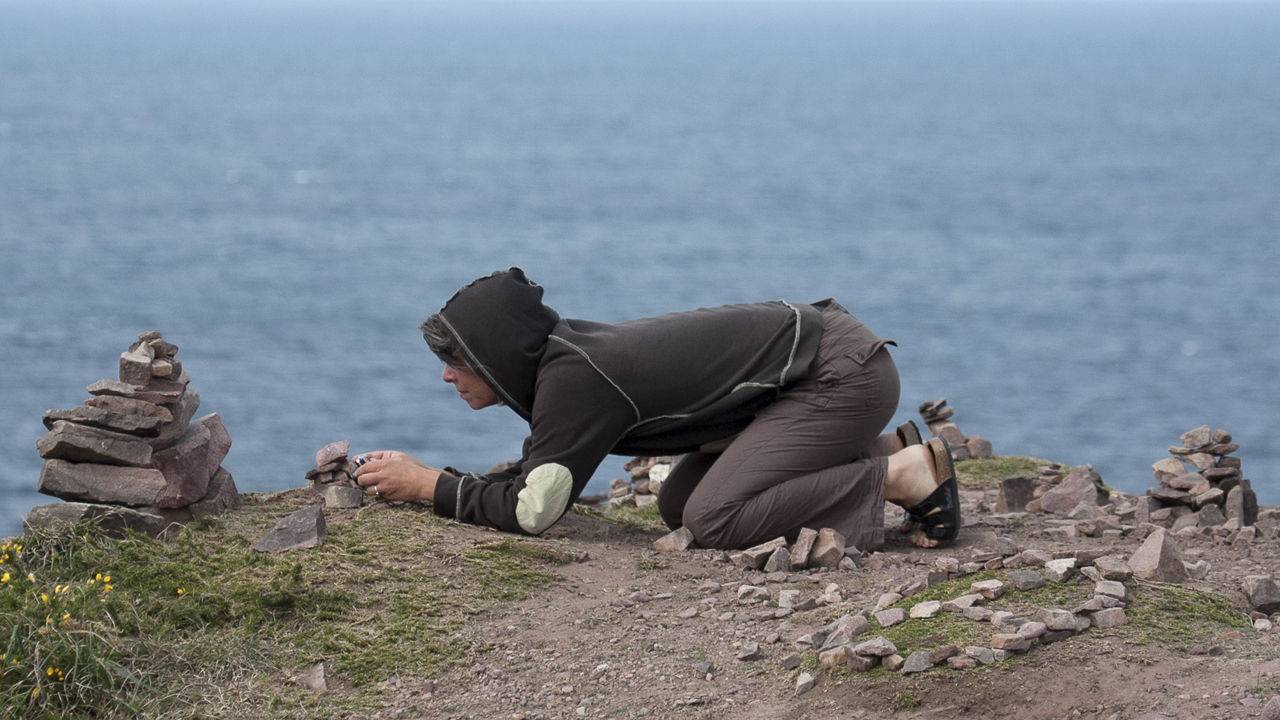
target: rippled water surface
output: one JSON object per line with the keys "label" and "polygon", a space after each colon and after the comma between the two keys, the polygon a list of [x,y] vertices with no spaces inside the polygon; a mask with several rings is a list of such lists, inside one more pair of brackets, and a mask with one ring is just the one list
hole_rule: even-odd
{"label": "rippled water surface", "polygon": [[[383,3],[277,4],[0,3],[0,450],[0,534],[16,532],[25,510],[48,499],[35,493],[42,410],[81,404],[86,384],[115,374],[118,355],[139,331],[157,329],[176,345],[207,412],[220,412],[235,442],[225,463],[244,492],[297,486],[321,444],[348,437],[356,449],[402,448],[429,462],[479,469],[518,455],[525,427],[506,409],[470,412],[444,384],[415,327],[460,285],[492,270],[521,264],[562,314],[605,322],[727,302],[835,297],[898,348],[894,354],[903,376],[902,421],[925,399],[949,397],[962,430],[988,437],[999,451],[1094,465],[1112,486],[1138,492],[1152,483],[1149,467],[1184,430],[1206,423],[1231,430],[1263,503],[1280,503],[1280,443],[1274,430],[1280,378],[1280,4],[944,3]],[[620,473],[621,458],[597,472],[594,488]]]}

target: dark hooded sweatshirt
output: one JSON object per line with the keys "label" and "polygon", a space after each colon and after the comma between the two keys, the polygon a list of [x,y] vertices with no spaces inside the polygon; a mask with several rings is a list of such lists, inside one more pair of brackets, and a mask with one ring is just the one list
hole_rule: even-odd
{"label": "dark hooded sweatshirt", "polygon": [[639,455],[680,454],[735,436],[788,385],[807,377],[823,329],[819,306],[780,301],[708,308],[612,324],[562,318],[542,303],[543,289],[514,268],[480,279],[459,290],[439,312],[471,366],[508,406],[531,424],[521,460],[507,471],[485,475],[441,474],[434,493],[435,514],[516,533],[540,534],[556,521],[577,497],[607,454]]}

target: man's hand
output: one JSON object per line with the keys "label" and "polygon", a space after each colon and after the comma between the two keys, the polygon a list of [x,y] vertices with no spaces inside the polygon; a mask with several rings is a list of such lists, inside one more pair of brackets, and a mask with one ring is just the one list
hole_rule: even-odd
{"label": "man's hand", "polygon": [[[433,500],[436,483],[442,471],[428,467],[405,454],[392,451],[379,451],[367,454],[371,459],[356,471],[356,480],[364,488],[366,493],[393,501],[404,502],[429,502]],[[392,459],[386,456],[400,456]]]}

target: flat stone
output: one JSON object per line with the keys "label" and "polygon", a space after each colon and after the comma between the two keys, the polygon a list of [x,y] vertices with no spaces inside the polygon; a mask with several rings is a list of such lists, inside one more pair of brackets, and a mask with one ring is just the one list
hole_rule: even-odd
{"label": "flat stone", "polygon": [[23,532],[29,534],[38,530],[44,530],[76,525],[82,522],[90,522],[96,524],[100,532],[109,537],[123,540],[126,529],[156,538],[167,528],[168,524],[162,517],[114,505],[75,503],[55,503],[33,507],[23,521]]}
{"label": "flat stone", "polygon": [[[1191,496],[1187,491],[1166,487],[1157,487],[1147,489],[1147,494],[1165,504],[1170,504],[1189,505],[1191,501]],[[1155,522],[1155,514],[1153,511],[1152,516]]]}
{"label": "flat stone", "polygon": [[1024,624],[1017,629],[1017,634],[1028,639],[1036,639],[1042,636],[1048,632],[1048,628],[1044,622],[1036,621],[1032,621]]}
{"label": "flat stone", "polygon": [[1207,424],[1186,432],[1179,436],[1183,446],[1189,448],[1196,448],[1210,444],[1213,440],[1213,433],[1211,429]]}
{"label": "flat stone", "polygon": [[1100,476],[1086,465],[1074,468],[1062,481],[1039,498],[1042,512],[1060,514],[1069,513],[1083,502],[1095,506],[1101,502],[1105,502],[1106,498],[1099,488]]}
{"label": "flat stone", "polygon": [[764,543],[760,544],[744,550],[738,563],[741,568],[761,570],[775,550],[779,548],[785,548],[787,544],[785,537],[779,537]]}
{"label": "flat stone", "polygon": [[344,485],[330,485],[324,492],[325,506],[329,508],[342,509],[358,508],[362,506],[365,494],[360,488]]}
{"label": "flat stone", "polygon": [[1123,583],[1117,581],[1103,580],[1096,583],[1094,593],[1108,596],[1123,600],[1126,596],[1126,589]]}
{"label": "flat stone", "polygon": [[966,438],[965,446],[968,448],[971,458],[976,459],[986,459],[992,457],[993,453],[993,447],[991,442],[977,435],[973,435]]}
{"label": "flat stone", "polygon": [[846,667],[857,672],[867,672],[879,666],[881,659],[877,656],[866,656],[850,653],[847,657]]}
{"label": "flat stone", "polygon": [[180,440],[170,447],[155,453],[151,463],[164,474],[166,485],[157,498],[156,505],[163,508],[175,508],[187,506],[202,499],[207,492],[211,476],[208,469],[208,459],[210,431],[203,426],[192,424]]}
{"label": "flat stone", "polygon": [[1223,444],[1213,444],[1200,449],[1202,452],[1213,456],[1225,456],[1238,450],[1240,445],[1232,443],[1225,443]]}
{"label": "flat stone", "polygon": [[1194,563],[1184,563],[1185,569],[1191,579],[1196,580],[1201,580],[1206,577],[1211,569],[1211,564],[1205,560],[1200,560]]}
{"label": "flat stone", "polygon": [[785,546],[775,549],[766,562],[764,568],[765,572],[788,572],[792,569],[791,564],[791,553]]}
{"label": "flat stone", "polygon": [[1256,611],[1269,615],[1280,610],[1280,589],[1270,575],[1251,575],[1244,578],[1242,588],[1251,608]]}
{"label": "flat stone", "polygon": [[827,669],[844,666],[848,664],[849,656],[853,654],[849,645],[839,645],[834,647],[821,650],[817,653],[817,660],[820,667]]}
{"label": "flat stone", "polygon": [[138,467],[146,467],[151,460],[151,448],[145,441],[133,436],[58,420],[53,423],[53,428],[36,442],[41,458],[65,460],[70,462],[97,463]]}
{"label": "flat stone", "polygon": [[1077,615],[1090,613],[1114,607],[1125,607],[1126,603],[1112,596],[1104,595],[1095,595],[1087,601],[1071,611]]}
{"label": "flat stone", "polygon": [[[1221,525],[1225,523],[1227,519],[1223,514],[1220,507],[1215,504],[1207,504],[1199,512],[1195,513],[1196,523],[1199,527],[1213,527]],[[1220,490],[1209,491],[1216,492],[1222,495]]]}
{"label": "flat stone", "polygon": [[893,643],[881,636],[879,636],[855,645],[853,651],[856,655],[883,657],[897,653],[897,648]]}
{"label": "flat stone", "polygon": [[1036,478],[1025,476],[1010,476],[1001,480],[1000,492],[998,497],[996,509],[997,513],[1025,512],[1027,503],[1034,499],[1034,494],[1037,483]]}
{"label": "flat stone", "polygon": [[1007,580],[1017,591],[1029,591],[1045,586],[1045,580],[1042,574],[1036,571],[1026,570],[1015,570],[1008,573]]}
{"label": "flat stone", "polygon": [[1187,572],[1177,548],[1172,539],[1163,528],[1154,531],[1128,561],[1135,577],[1162,582],[1178,582],[1187,579]]}
{"label": "flat stone", "polygon": [[761,660],[764,656],[758,643],[749,641],[743,642],[739,651],[736,656],[736,659],[741,662],[749,662]]}
{"label": "flat stone", "polygon": [[802,663],[802,657],[797,653],[789,653],[781,658],[779,662],[786,670],[793,670],[798,668]]}
{"label": "flat stone", "polygon": [[980,622],[988,621],[993,616],[993,611],[983,607],[974,606],[964,610],[963,614],[966,618]]}
{"label": "flat stone", "polygon": [[[1198,509],[1202,508],[1206,509],[1212,504],[1220,504],[1225,502],[1226,493],[1219,488],[1210,488],[1202,493],[1190,496],[1191,506]],[[1222,516],[1220,509],[1210,517],[1222,517],[1222,522],[1225,522],[1225,517]]]}
{"label": "flat stone", "polygon": [[1170,479],[1165,485],[1170,488],[1191,491],[1206,482],[1206,476],[1199,473],[1189,473]]}
{"label": "flat stone", "polygon": [[318,693],[327,691],[327,684],[325,676],[325,669],[323,661],[306,666],[301,669],[295,679],[300,686],[309,691]]}
{"label": "flat stone", "polygon": [[819,531],[810,554],[809,563],[812,566],[836,568],[844,555],[845,545],[845,539],[841,534],[830,528],[824,528]]}
{"label": "flat stone", "polygon": [[[119,382],[137,386],[143,386],[152,378],[151,365],[153,358],[150,346],[143,346],[137,351],[121,353],[119,361]],[[142,351],[145,347],[146,352]]]}
{"label": "flat stone", "polygon": [[897,608],[892,608],[879,611],[874,613],[873,616],[881,628],[888,628],[906,621],[906,613],[903,609]]}
{"label": "flat stone", "polygon": [[83,405],[115,413],[140,415],[158,418],[163,422],[171,422],[173,418],[171,412],[166,408],[157,404],[136,399],[107,395],[90,397]]}
{"label": "flat stone", "polygon": [[1168,483],[1175,478],[1185,475],[1188,472],[1182,462],[1177,457],[1164,458],[1151,465],[1155,479],[1163,486],[1167,486]]}
{"label": "flat stone", "polygon": [[349,440],[341,440],[326,445],[317,452],[315,458],[315,465],[318,467],[347,458],[349,454]]}
{"label": "flat stone", "polygon": [[222,467],[218,467],[211,478],[205,495],[201,500],[187,507],[194,518],[210,517],[221,513],[241,509],[242,501],[231,474]]}
{"label": "flat stone", "polygon": [[804,694],[813,689],[816,683],[814,676],[806,672],[802,672],[796,679],[795,694],[797,697]]}
{"label": "flat stone", "polygon": [[976,604],[981,604],[984,599],[983,595],[974,593],[961,596],[942,603],[942,609],[944,612],[961,613],[966,609]]}
{"label": "flat stone", "polygon": [[904,662],[900,672],[903,674],[912,674],[922,672],[931,669],[934,664],[930,658],[930,653],[927,651],[917,651],[910,654]]}
{"label": "flat stone", "polygon": [[746,603],[764,601],[770,599],[770,594],[767,588],[748,584],[744,584],[738,587],[737,595],[739,602]]}
{"label": "flat stone", "polygon": [[1183,457],[1182,461],[1200,470],[1206,470],[1213,467],[1216,462],[1214,456],[1203,452],[1198,452]]}
{"label": "flat stone", "polygon": [[986,665],[994,664],[995,660],[994,652],[989,648],[978,646],[970,646],[965,648],[964,654],[975,659],[979,664]]}
{"label": "flat stone", "polygon": [[790,549],[790,561],[792,569],[803,569],[809,566],[810,554],[818,535],[818,531],[808,528],[803,528],[799,531],[797,539]]}
{"label": "flat stone", "polygon": [[1036,620],[1045,624],[1048,629],[1053,630],[1074,630],[1076,626],[1076,616],[1069,611],[1060,609],[1042,608],[1036,612]]}
{"label": "flat stone", "polygon": [[1108,608],[1093,613],[1090,617],[1092,627],[1103,629],[1107,629],[1122,626],[1127,624],[1127,617],[1123,608]]}
{"label": "flat stone", "polygon": [[801,594],[800,590],[792,588],[784,588],[779,591],[777,599],[777,603],[780,608],[790,608],[798,602]]}
{"label": "flat stone", "polygon": [[1003,650],[1007,652],[1025,652],[1031,648],[1031,640],[1015,633],[1000,633],[992,636],[991,646],[993,650]]}
{"label": "flat stone", "polygon": [[137,507],[153,505],[159,493],[165,486],[165,479],[162,473],[155,469],[84,463],[73,463],[62,460],[52,459],[44,462],[37,487],[38,492],[70,501],[123,505]]}
{"label": "flat stone", "polygon": [[182,391],[169,388],[161,390],[150,390],[145,387],[108,379],[104,379],[85,387],[88,393],[95,396],[110,395],[120,397],[131,398],[160,405],[173,403],[182,395]]}
{"label": "flat stone", "polygon": [[923,618],[931,618],[936,616],[942,612],[940,601],[926,601],[915,605],[910,609],[909,616],[914,619]]}
{"label": "flat stone", "polygon": [[1131,578],[1132,574],[1132,570],[1126,562],[1114,556],[1107,555],[1096,559],[1094,563],[1105,579],[1118,581],[1122,582]]}
{"label": "flat stone", "polygon": [[253,549],[258,552],[278,553],[293,550],[314,548],[324,543],[325,537],[325,521],[322,508],[317,505],[301,509],[281,519],[270,533],[254,544]]}
{"label": "flat stone", "polygon": [[930,651],[929,650],[930,660],[934,666],[950,658],[962,653],[957,646],[951,644],[947,644]]}
{"label": "flat stone", "polygon": [[694,545],[694,537],[691,531],[686,527],[682,527],[654,541],[653,544],[654,549],[659,552],[679,552],[687,550]]}
{"label": "flat stone", "polygon": [[1076,558],[1065,558],[1048,561],[1045,565],[1045,574],[1048,579],[1057,582],[1063,582],[1071,576],[1075,572],[1076,566]]}
{"label": "flat stone", "polygon": [[970,593],[975,593],[989,600],[999,599],[1004,593],[1004,582],[992,579],[972,583],[970,587]]}
{"label": "flat stone", "polygon": [[885,609],[903,599],[903,595],[896,592],[891,592],[887,593],[884,593],[879,596],[877,603],[873,610],[875,612]]}
{"label": "flat stone", "polygon": [[1053,560],[1053,556],[1045,551],[1033,548],[1029,548],[1020,552],[1020,560],[1022,564],[1030,566],[1042,567],[1048,562]]}
{"label": "flat stone", "polygon": [[147,441],[155,451],[168,447],[184,435],[189,427],[190,422],[199,407],[200,401],[198,392],[193,388],[189,388],[180,395],[177,401],[166,406],[170,411],[174,419],[163,427],[159,435]]}
{"label": "flat stone", "polygon": [[905,663],[905,659],[900,655],[895,654],[881,658],[880,662],[882,667],[891,672],[897,672],[901,671]]}
{"label": "flat stone", "polygon": [[91,406],[84,405],[70,409],[53,409],[45,411],[42,417],[45,427],[51,430],[56,421],[61,420],[85,426],[141,437],[153,437],[158,435],[164,423],[159,417],[138,414],[117,412]]}
{"label": "flat stone", "polygon": [[1241,526],[1251,526],[1257,522],[1258,508],[1256,493],[1252,490],[1250,481],[1241,479],[1237,486],[1229,491],[1226,497],[1225,509],[1227,519],[1237,519]]}

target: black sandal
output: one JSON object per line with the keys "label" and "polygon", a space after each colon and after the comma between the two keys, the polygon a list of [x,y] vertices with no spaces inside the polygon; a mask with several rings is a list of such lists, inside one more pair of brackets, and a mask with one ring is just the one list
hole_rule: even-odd
{"label": "black sandal", "polygon": [[909,520],[918,524],[920,532],[927,538],[937,542],[936,547],[942,547],[953,541],[958,535],[961,526],[960,503],[958,486],[949,446],[943,438],[934,438],[924,444],[932,456],[939,484],[925,500],[906,511]]}
{"label": "black sandal", "polygon": [[897,436],[903,444],[903,448],[923,444],[922,437],[917,427],[913,421],[909,420],[896,428],[896,432]]}

